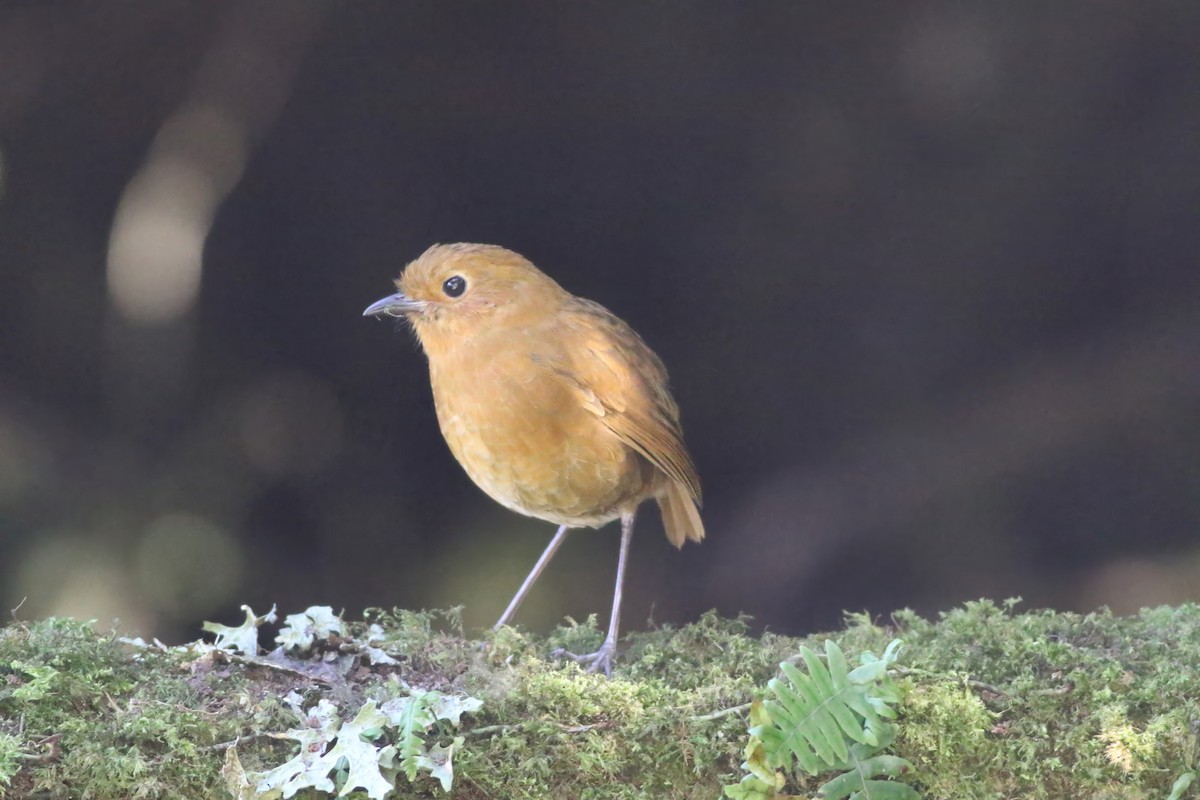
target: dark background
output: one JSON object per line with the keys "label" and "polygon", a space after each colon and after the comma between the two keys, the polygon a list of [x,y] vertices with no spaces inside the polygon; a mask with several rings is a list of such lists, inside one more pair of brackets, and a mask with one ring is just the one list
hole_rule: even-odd
{"label": "dark background", "polygon": [[[1123,611],[1200,596],[1200,3],[924,3],[233,3],[156,1],[121,3],[5,2],[0,16],[0,599],[24,618],[70,613],[177,640],[197,636],[199,619],[237,619],[239,603],[291,612],[319,602],[343,608],[465,605],[469,624],[493,621],[553,530],[497,507],[468,481],[436,430],[424,361],[407,331],[359,315],[429,243],[465,240],[503,244],[528,256],[570,290],[604,303],[632,324],[667,362],[706,493],[707,542],[674,552],[647,507],[635,539],[625,621],[684,623],[711,606],[793,634],[837,625],[842,609],[939,611],[969,598],[1023,596],[1032,606]],[[607,609],[618,539],[614,527],[574,534],[518,618],[533,628]]]}

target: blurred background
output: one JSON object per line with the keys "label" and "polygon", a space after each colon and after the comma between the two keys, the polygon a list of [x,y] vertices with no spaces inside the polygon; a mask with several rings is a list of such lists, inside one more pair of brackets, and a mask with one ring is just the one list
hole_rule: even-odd
{"label": "blurred background", "polygon": [[[933,3],[328,3],[147,1],[123,3],[4,2],[0,22],[0,601],[26,619],[68,613],[174,641],[196,638],[200,619],[238,620],[238,607],[465,606],[468,624],[490,625],[552,534],[554,526],[507,512],[481,494],[452,459],[437,429],[423,355],[401,325],[359,316],[431,242],[490,241],[524,253],[570,290],[603,303],[631,323],[667,362],[705,490],[706,542],[674,552],[647,505],[635,541],[624,616],[629,626],[687,622],[712,606],[791,634],[833,628],[846,608],[883,616],[904,605],[929,615],[971,598],[1023,596],[1030,606],[1121,611],[1200,598],[1200,5],[1193,2]],[[541,630],[565,616],[607,615],[618,542],[616,526],[572,535],[517,619]]]}

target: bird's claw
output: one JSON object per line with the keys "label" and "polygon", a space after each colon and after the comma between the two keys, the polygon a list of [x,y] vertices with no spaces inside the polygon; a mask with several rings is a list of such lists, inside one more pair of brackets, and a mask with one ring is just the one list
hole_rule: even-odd
{"label": "bird's claw", "polygon": [[602,671],[606,677],[611,677],[612,667],[616,649],[615,641],[606,640],[598,651],[588,654],[574,654],[564,648],[559,648],[553,651],[551,655],[555,658],[566,658],[584,666],[586,672],[593,673]]}

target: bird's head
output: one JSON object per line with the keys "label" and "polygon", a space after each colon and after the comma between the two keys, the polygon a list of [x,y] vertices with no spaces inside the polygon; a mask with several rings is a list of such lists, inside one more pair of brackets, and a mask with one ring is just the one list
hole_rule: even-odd
{"label": "bird's head", "polygon": [[383,315],[407,318],[428,352],[431,345],[455,346],[482,331],[501,326],[524,325],[526,316],[541,314],[556,306],[566,294],[562,288],[521,255],[496,245],[458,243],[434,245],[406,266],[395,283],[399,291],[372,304],[363,312],[365,317]]}

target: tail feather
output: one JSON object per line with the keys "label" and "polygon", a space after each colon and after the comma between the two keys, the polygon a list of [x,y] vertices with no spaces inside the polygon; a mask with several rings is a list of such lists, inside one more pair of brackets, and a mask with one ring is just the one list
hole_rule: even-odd
{"label": "tail feather", "polygon": [[688,540],[699,542],[704,538],[705,532],[696,503],[691,496],[684,485],[676,481],[671,481],[664,495],[657,498],[662,515],[666,535],[672,546],[680,547]]}

